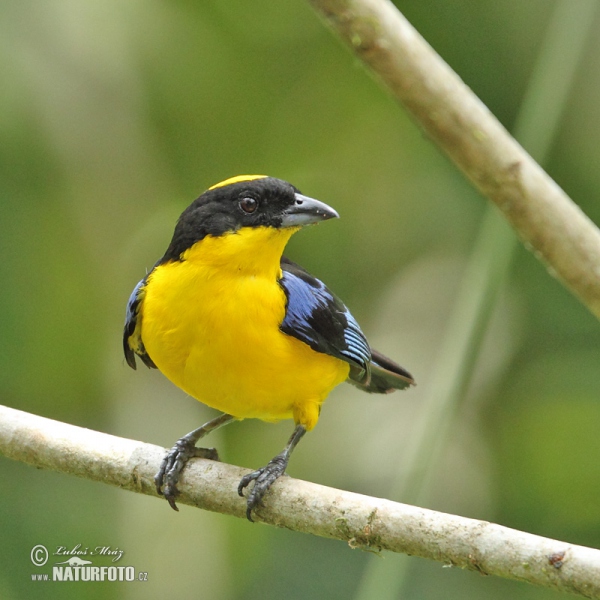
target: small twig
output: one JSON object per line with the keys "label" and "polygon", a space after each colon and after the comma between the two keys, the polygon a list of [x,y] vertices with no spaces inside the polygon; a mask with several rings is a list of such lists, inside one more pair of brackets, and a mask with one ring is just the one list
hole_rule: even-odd
{"label": "small twig", "polygon": [[[353,548],[394,551],[428,558],[450,565],[575,593],[590,598],[600,599],[600,551],[532,535],[490,523],[451,515],[339,490],[285,477],[275,483],[255,517],[259,521],[293,530],[345,541]],[[166,450],[162,448],[85,429],[0,406],[0,454],[42,468],[62,472],[156,497],[153,479]],[[246,502],[237,495],[237,485],[247,469],[196,458],[188,464],[180,483],[181,495],[177,502],[245,519]]]}
{"label": "small twig", "polygon": [[433,50],[389,0],[309,0],[313,6],[384,83],[426,132],[448,155],[484,195],[491,199],[502,211],[528,248],[549,266],[549,271],[563,281],[596,316],[600,317],[600,232],[596,227],[532,158],[522,148],[459,77]]}

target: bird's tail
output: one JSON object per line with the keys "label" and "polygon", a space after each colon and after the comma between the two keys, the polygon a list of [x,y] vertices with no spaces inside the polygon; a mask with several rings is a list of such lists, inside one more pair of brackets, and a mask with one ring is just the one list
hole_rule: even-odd
{"label": "bird's tail", "polygon": [[379,352],[372,349],[371,352],[372,356],[370,364],[370,378],[364,372],[360,373],[351,369],[350,375],[348,381],[352,384],[364,391],[372,393],[390,393],[397,389],[404,389],[416,383],[410,373],[399,365]]}

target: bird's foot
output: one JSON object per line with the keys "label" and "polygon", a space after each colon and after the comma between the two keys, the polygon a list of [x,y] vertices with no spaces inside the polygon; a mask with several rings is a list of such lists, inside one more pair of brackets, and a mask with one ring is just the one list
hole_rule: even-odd
{"label": "bird's foot", "polygon": [[280,476],[284,474],[288,461],[284,456],[278,455],[269,462],[266,466],[246,475],[242,478],[238,487],[238,494],[243,497],[244,495],[243,490],[254,480],[254,485],[248,494],[246,516],[253,523],[251,512],[261,501],[264,496],[271,486]]}
{"label": "bird's foot", "polygon": [[164,496],[174,510],[179,511],[175,501],[179,492],[177,488],[177,483],[182,472],[185,466],[190,459],[195,457],[206,458],[212,460],[219,460],[218,453],[215,448],[199,448],[195,447],[196,440],[184,436],[176,442],[174,446],[168,452],[162,461],[161,466],[158,472],[154,477],[157,493]]}

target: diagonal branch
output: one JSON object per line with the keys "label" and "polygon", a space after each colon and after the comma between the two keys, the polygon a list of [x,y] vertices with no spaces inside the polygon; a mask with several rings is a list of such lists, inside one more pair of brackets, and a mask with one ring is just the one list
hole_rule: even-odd
{"label": "diagonal branch", "polygon": [[525,243],[548,267],[596,316],[600,317],[600,232],[579,208],[514,139],[459,77],[425,41],[389,0],[309,0],[313,6],[384,83],[432,139],[440,146],[481,192],[497,205]]}
{"label": "diagonal branch", "polygon": [[[532,535],[490,523],[437,512],[284,477],[275,484],[256,514],[257,520],[279,527],[345,541],[353,548],[388,550],[432,559],[450,565],[575,593],[588,598],[600,599],[600,551]],[[165,452],[163,448],[73,426],[6,407],[0,406],[0,454],[31,465],[105,483],[139,493],[156,496],[153,479]],[[246,502],[236,494],[239,480],[249,470],[203,459],[195,459],[187,466],[180,484],[181,495],[178,502],[220,513],[245,518]]]}

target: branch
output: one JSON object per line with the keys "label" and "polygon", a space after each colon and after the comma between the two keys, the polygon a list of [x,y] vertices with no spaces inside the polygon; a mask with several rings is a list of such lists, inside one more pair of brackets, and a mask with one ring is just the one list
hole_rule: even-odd
{"label": "branch", "polygon": [[389,0],[309,0],[362,60],[373,70],[425,131],[448,155],[482,193],[493,201],[504,214],[529,249],[547,264],[550,272],[563,281],[596,316],[600,317],[600,233],[596,227],[532,158],[522,148],[476,96],[417,32]]}
{"label": "branch", "polygon": [[[255,515],[257,520],[279,527],[345,541],[353,548],[388,550],[432,559],[450,565],[575,593],[590,598],[600,599],[600,551],[532,535],[490,523],[451,515],[339,490],[285,477],[276,482]],[[157,496],[152,480],[166,451],[162,448],[85,429],[0,406],[0,454],[31,465],[105,483],[139,493]],[[237,493],[238,482],[248,470],[222,463],[196,458],[188,464],[181,481],[178,502],[245,519],[246,503]]]}

